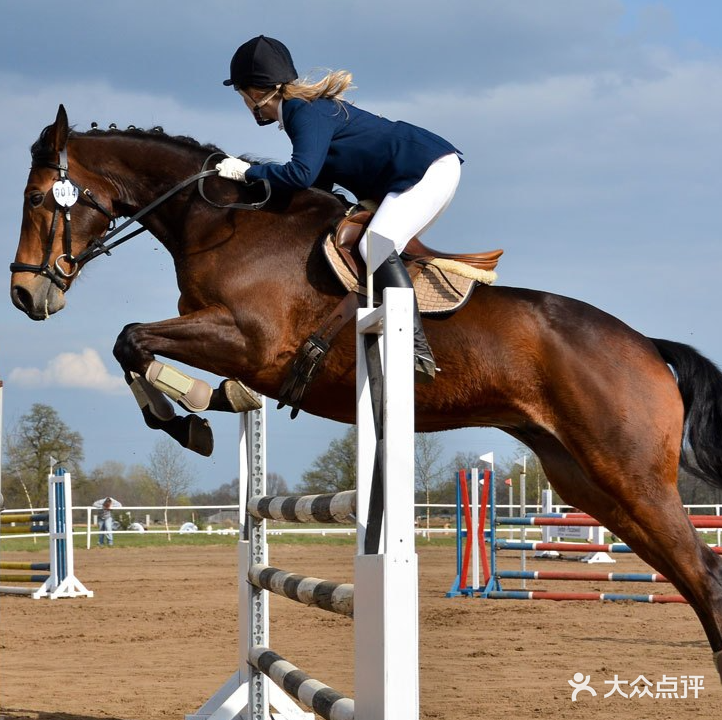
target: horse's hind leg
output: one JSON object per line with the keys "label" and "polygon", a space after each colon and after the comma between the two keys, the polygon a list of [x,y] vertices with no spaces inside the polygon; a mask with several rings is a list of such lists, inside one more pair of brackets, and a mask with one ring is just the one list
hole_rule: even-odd
{"label": "horse's hind leg", "polygon": [[608,453],[595,455],[596,470],[594,476],[583,470],[580,465],[555,437],[544,433],[519,437],[536,451],[552,484],[566,502],[590,514],[631,547],[639,557],[670,580],[690,604],[701,621],[714,654],[717,670],[722,675],[722,561],[701,539],[689,520],[676,487],[676,452],[665,452],[662,443],[657,448],[656,461],[651,460],[651,454],[643,458],[628,459],[623,468],[615,459],[614,447]]}

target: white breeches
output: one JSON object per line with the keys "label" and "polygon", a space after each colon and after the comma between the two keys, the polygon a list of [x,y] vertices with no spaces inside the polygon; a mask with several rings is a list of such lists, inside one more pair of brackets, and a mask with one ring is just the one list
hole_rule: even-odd
{"label": "white breeches", "polygon": [[[385,196],[369,225],[368,231],[392,241],[397,252],[402,252],[409,240],[424,233],[444,211],[452,200],[460,179],[460,160],[454,152],[438,159],[431,164],[419,182],[402,192],[391,192]],[[359,250],[365,262],[367,259],[367,234],[365,233],[359,244]]]}

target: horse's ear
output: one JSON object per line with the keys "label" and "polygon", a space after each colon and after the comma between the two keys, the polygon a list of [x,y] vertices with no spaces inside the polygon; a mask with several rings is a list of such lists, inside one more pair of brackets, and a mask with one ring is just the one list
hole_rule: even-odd
{"label": "horse's ear", "polygon": [[67,114],[64,106],[60,103],[55,122],[52,127],[52,131],[50,136],[53,147],[58,152],[64,149],[67,143],[69,132],[69,126]]}

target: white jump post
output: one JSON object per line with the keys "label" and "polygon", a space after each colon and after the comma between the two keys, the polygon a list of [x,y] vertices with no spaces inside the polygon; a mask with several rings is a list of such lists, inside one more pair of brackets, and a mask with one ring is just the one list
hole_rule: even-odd
{"label": "white jump post", "polygon": [[[240,669],[194,714],[186,716],[186,720],[313,720],[314,714],[302,710],[280,687],[296,684],[297,696],[309,706],[318,700],[329,711],[322,716],[338,720],[419,720],[418,646],[418,576],[414,540],[414,457],[413,446],[414,416],[412,328],[413,294],[407,289],[387,289],[381,308],[360,310],[357,322],[357,362],[358,436],[356,508],[357,546],[353,603],[355,626],[355,699],[345,698],[323,684],[308,677],[268,649],[268,591],[246,579],[267,565],[266,522],[256,511],[246,517],[245,509],[267,500],[265,482],[265,407],[247,414],[241,424],[239,579],[239,643]],[[374,474],[374,460],[377,456],[377,434],[381,436],[375,486],[377,492],[380,467],[383,481],[383,524],[377,549],[366,552],[375,530],[367,534]],[[383,370],[382,381],[376,363],[366,363],[366,336],[377,341]],[[326,508],[326,514],[345,516],[352,504],[352,493],[338,493],[338,504]],[[375,427],[372,388],[374,396],[383,395],[382,428]],[[374,523],[380,519],[380,512],[374,515]]]}
{"label": "white jump post", "polygon": [[[384,292],[383,304],[375,310],[358,310],[357,331],[357,554],[355,564],[355,633],[356,655],[355,684],[355,717],[359,720],[417,720],[419,716],[418,641],[418,569],[414,543],[414,397],[413,358],[413,290],[388,288]],[[376,554],[365,554],[368,511],[376,449],[370,370],[365,349],[365,336],[378,336],[383,368],[383,464],[384,521],[380,547]]]}
{"label": "white jump post", "polygon": [[[263,397],[261,409],[243,413],[240,418],[239,461],[239,538],[238,549],[239,583],[238,607],[239,623],[239,667],[219,690],[194,713],[185,715],[186,720],[250,720],[255,717],[270,718],[267,679],[248,663],[249,653],[255,643],[268,645],[268,595],[254,587],[247,581],[249,568],[256,563],[267,563],[265,521],[247,521],[246,507],[250,498],[266,495],[265,458],[265,421],[266,403]],[[286,697],[279,689],[274,699],[283,704]]]}
{"label": "white jump post", "polygon": [[0,594],[27,595],[34,599],[46,598],[51,599],[85,597],[93,597],[93,591],[88,590],[75,575],[74,560],[72,507],[72,487],[70,474],[61,468],[48,476],[48,508],[49,574],[46,580],[38,588],[0,586]]}
{"label": "white jump post", "polygon": [[59,467],[55,472],[48,477],[49,494],[50,576],[39,592],[41,597],[46,596],[51,599],[82,597],[93,597],[93,592],[87,589],[74,573],[74,555],[72,505],[72,487],[70,473]]}

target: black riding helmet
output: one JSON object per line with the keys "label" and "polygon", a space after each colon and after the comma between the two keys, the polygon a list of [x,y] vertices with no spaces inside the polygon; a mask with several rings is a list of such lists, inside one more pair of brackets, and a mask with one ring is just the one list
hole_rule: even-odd
{"label": "black riding helmet", "polygon": [[284,44],[277,40],[261,35],[246,42],[237,49],[230,63],[230,78],[224,81],[224,86],[233,86],[238,88],[257,87],[272,87],[290,82],[299,78],[290,53]]}

